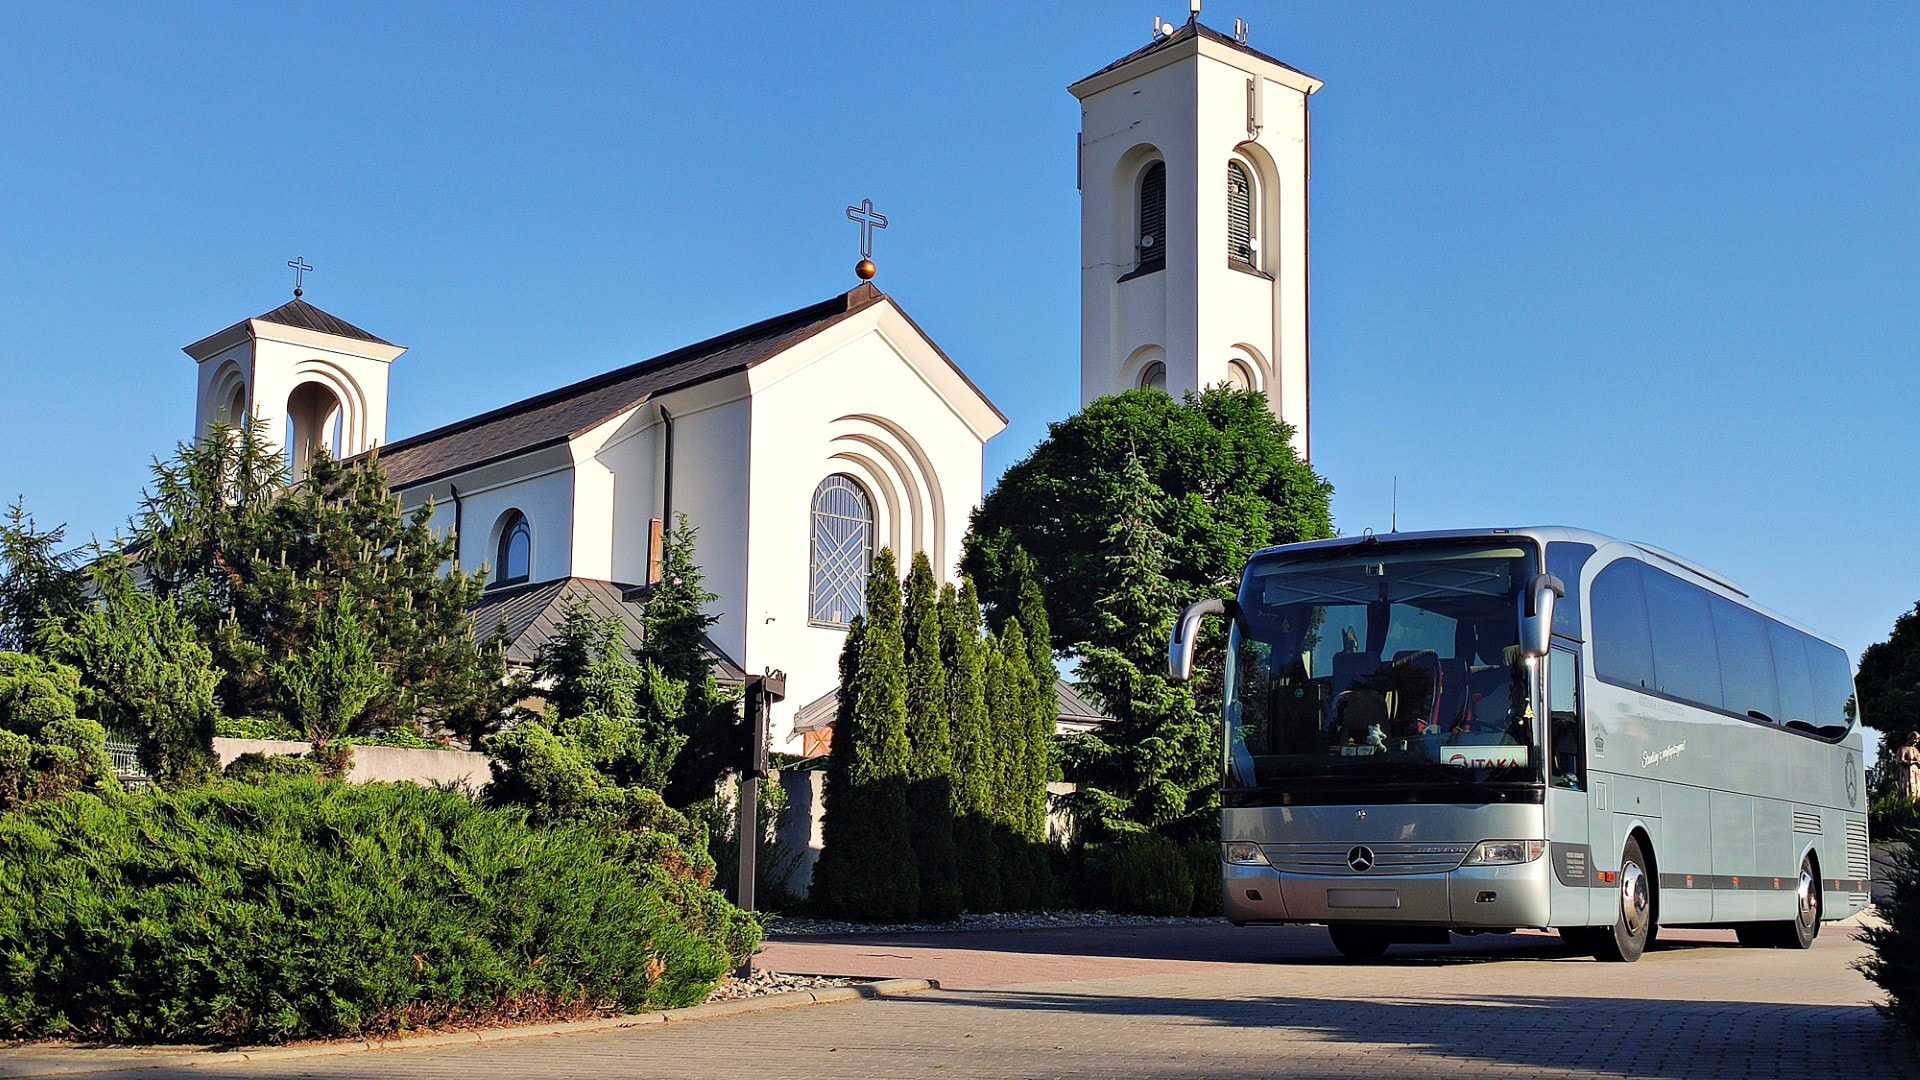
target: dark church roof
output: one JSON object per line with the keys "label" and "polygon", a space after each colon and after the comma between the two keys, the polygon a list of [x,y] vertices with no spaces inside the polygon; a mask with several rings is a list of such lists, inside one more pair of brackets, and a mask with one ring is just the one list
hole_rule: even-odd
{"label": "dark church roof", "polygon": [[[570,607],[583,603],[596,617],[616,619],[622,623],[624,640],[630,650],[642,647],[645,635],[641,604],[623,598],[636,590],[631,586],[595,579],[568,577],[551,581],[489,589],[471,610],[476,634],[484,640],[502,629],[506,637],[506,656],[509,663],[521,667],[533,665],[542,646],[556,635]],[[714,676],[724,684],[737,685],[744,681],[744,670],[710,639],[704,643],[714,659]]]}
{"label": "dark church roof", "polygon": [[382,344],[391,343],[299,298],[295,299],[255,318],[261,321],[294,327]]}
{"label": "dark church roof", "polygon": [[1204,38],[1310,78],[1315,77],[1270,55],[1240,42],[1193,19],[1169,35],[1163,36],[1117,59],[1073,84],[1076,85],[1112,71],[1180,42],[1196,37]]}
{"label": "dark church roof", "polygon": [[883,299],[885,295],[868,283],[846,293],[640,362],[381,447],[379,453],[391,487],[403,488],[506,457],[563,442],[657,395],[738,372],[774,356]]}
{"label": "dark church roof", "polygon": [[[1055,689],[1057,722],[1076,728],[1093,726],[1105,723],[1112,719],[1064,678],[1057,678]],[[818,730],[833,724],[837,716],[839,690],[837,686],[796,710],[794,717],[794,731],[801,732]]]}
{"label": "dark church roof", "polygon": [[183,351],[199,359],[252,336],[251,322],[258,321],[298,328],[389,346],[398,347],[383,339],[297,297],[287,303],[251,319],[244,320],[186,346]]}

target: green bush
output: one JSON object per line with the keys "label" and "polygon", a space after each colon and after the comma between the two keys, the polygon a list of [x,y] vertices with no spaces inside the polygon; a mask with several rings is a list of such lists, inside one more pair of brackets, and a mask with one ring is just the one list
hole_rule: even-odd
{"label": "green bush", "polygon": [[304,736],[289,724],[277,716],[252,717],[234,717],[220,716],[215,719],[214,736],[220,738],[260,740],[301,740]]}
{"label": "green bush", "polygon": [[1111,863],[1110,895],[1115,906],[1121,911],[1154,916],[1185,916],[1194,906],[1194,876],[1186,854],[1179,844],[1157,835],[1141,834],[1122,842]]}
{"label": "green bush", "polygon": [[1193,900],[1190,914],[1196,916],[1220,916],[1224,911],[1221,845],[1213,840],[1189,840],[1182,847],[1193,882]]}
{"label": "green bush", "polygon": [[484,808],[458,793],[402,784],[350,785],[282,778],[259,786],[229,783],[120,797],[70,796],[0,816],[0,1038],[71,1037],[137,1042],[264,1042],[373,1034],[495,1014],[560,1016],[598,1008],[640,1009],[695,1004],[759,942],[760,926],[706,886],[707,878],[678,840],[648,828],[612,829],[583,824],[537,829],[522,811]]}
{"label": "green bush", "polygon": [[1888,994],[1888,999],[1879,1006],[1884,1015],[1914,1036],[1920,1036],[1920,849],[1909,843],[1899,850],[1889,877],[1890,895],[1877,906],[1885,925],[1867,927],[1861,934],[1872,952],[1857,963],[1862,972]]}
{"label": "green bush", "polygon": [[321,763],[307,755],[288,755],[251,752],[238,756],[222,770],[223,778],[242,783],[265,783],[284,778],[317,778],[323,775]]}
{"label": "green bush", "polygon": [[0,809],[81,790],[100,791],[117,789],[110,758],[105,748],[105,732],[96,721],[75,717],[77,704],[83,697],[79,673],[63,664],[29,655],[0,652]]}

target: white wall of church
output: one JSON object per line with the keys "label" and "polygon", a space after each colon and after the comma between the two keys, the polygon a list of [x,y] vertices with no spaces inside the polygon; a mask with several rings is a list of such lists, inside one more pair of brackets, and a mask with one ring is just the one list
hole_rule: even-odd
{"label": "white wall of church", "polygon": [[754,371],[750,484],[753,509],[743,662],[751,672],[771,666],[788,672],[788,697],[772,714],[775,749],[797,752],[800,745],[790,732],[793,712],[834,687],[845,630],[813,624],[809,618],[812,496],[823,479],[838,472],[852,477],[867,491],[875,513],[876,547],[892,546],[904,573],[915,551],[926,551],[940,580],[952,580],[969,514],[981,496],[983,438],[928,380],[951,378],[950,370],[894,310],[882,304]]}
{"label": "white wall of church", "polygon": [[574,575],[574,470],[561,446],[491,464],[433,483],[403,490],[402,503],[409,511],[432,499],[435,505],[431,526],[443,535],[460,523],[459,558],[462,569],[473,574],[486,567],[490,584],[498,569],[496,556],[501,524],[510,511],[517,510],[526,516],[531,530],[530,581],[536,582]]}

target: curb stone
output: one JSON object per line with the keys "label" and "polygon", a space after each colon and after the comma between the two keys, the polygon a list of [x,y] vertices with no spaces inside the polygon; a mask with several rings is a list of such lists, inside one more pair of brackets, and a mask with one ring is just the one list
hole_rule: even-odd
{"label": "curb stone", "polygon": [[0,1056],[0,1077],[17,1080],[45,1077],[278,1062],[371,1051],[404,1051],[562,1035],[604,1032],[655,1025],[719,1019],[743,1014],[872,999],[900,997],[940,988],[933,979],[896,978],[849,986],[796,991],[741,1000],[709,1003],[685,1008],[576,1021],[380,1039],[347,1040],[296,1046],[262,1046],[220,1051],[154,1052],[146,1059],[105,1061],[99,1060],[47,1065],[16,1073],[6,1070]]}

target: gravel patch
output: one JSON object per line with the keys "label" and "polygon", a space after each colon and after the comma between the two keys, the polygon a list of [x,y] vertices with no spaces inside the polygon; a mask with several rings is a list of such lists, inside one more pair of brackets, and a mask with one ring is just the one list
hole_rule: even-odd
{"label": "gravel patch", "polygon": [[710,1003],[742,1000],[798,991],[850,986],[861,980],[839,977],[789,974],[756,968],[748,979],[729,977],[719,985],[708,999]]}
{"label": "gravel patch", "polygon": [[768,938],[936,932],[963,932],[1084,928],[1170,927],[1218,925],[1226,921],[1219,917],[1157,917],[1092,911],[968,914],[947,922],[863,923],[804,917],[772,917],[766,931]]}

